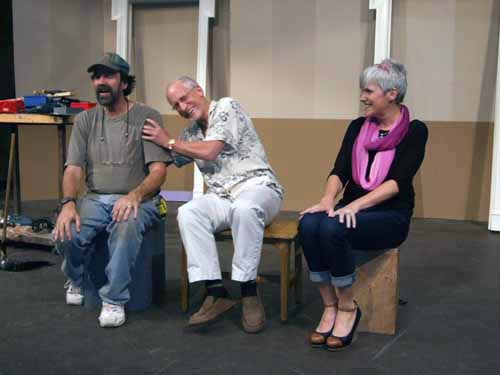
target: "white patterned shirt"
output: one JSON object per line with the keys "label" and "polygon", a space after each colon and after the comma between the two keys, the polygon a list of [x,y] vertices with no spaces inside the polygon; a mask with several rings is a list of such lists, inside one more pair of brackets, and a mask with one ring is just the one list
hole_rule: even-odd
{"label": "white patterned shirt", "polygon": [[[208,118],[208,125],[205,137],[198,122],[193,122],[189,127],[185,129],[179,139],[185,141],[223,141],[225,146],[214,161],[209,161],[198,159],[194,159],[204,178],[209,193],[214,193],[225,198],[234,199],[240,191],[250,186],[263,185],[267,186],[274,190],[282,197],[283,190],[277,179],[275,174],[269,163],[261,142],[250,118],[243,110],[238,102],[231,98],[227,97],[210,103]],[[173,152],[175,165],[179,167],[194,160]]]}

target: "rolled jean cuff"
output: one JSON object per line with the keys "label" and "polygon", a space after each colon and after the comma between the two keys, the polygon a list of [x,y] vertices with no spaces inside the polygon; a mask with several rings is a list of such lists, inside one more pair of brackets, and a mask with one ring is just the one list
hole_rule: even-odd
{"label": "rolled jean cuff", "polygon": [[344,287],[349,287],[355,282],[356,278],[356,274],[352,272],[352,274],[337,277],[330,274],[331,282],[331,284],[335,287],[341,288]]}
{"label": "rolled jean cuff", "polygon": [[329,271],[310,271],[310,279],[312,282],[321,283],[330,283],[331,275]]}

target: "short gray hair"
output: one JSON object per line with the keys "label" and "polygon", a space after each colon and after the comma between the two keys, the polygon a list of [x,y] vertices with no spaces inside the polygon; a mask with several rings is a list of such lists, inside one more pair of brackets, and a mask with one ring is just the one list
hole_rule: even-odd
{"label": "short gray hair", "polygon": [[396,103],[400,104],[403,100],[406,94],[407,88],[406,70],[403,64],[399,63],[392,59],[384,59],[380,64],[376,64],[365,69],[360,76],[360,88],[363,89],[372,83],[377,85],[382,89],[384,93],[392,89],[396,89],[397,91]]}
{"label": "short gray hair", "polygon": [[168,84],[167,89],[173,84],[177,82],[184,84],[182,85],[188,89],[193,89],[199,86],[199,85],[196,80],[188,76],[181,76],[176,79]]}

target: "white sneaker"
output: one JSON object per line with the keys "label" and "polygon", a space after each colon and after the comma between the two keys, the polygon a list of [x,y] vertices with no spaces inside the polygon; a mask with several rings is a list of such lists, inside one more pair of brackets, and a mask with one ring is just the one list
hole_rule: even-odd
{"label": "white sneaker", "polygon": [[116,305],[108,303],[103,301],[102,306],[101,312],[99,317],[100,327],[119,327],[125,323],[125,311],[123,305]]}
{"label": "white sneaker", "polygon": [[69,305],[82,305],[83,303],[84,296],[82,293],[82,289],[72,284],[73,283],[69,280],[68,280],[65,285],[66,291],[66,303]]}

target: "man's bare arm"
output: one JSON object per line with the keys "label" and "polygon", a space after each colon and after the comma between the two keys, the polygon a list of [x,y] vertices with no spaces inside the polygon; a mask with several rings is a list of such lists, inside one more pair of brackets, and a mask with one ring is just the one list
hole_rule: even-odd
{"label": "man's bare arm", "polygon": [[215,140],[213,141],[188,141],[176,140],[176,143],[172,146],[172,150],[182,155],[184,155],[194,159],[200,159],[208,161],[212,161],[216,159],[224,147],[225,143],[222,141]]}
{"label": "man's bare arm", "polygon": [[142,138],[146,140],[151,141],[164,148],[169,148],[177,153],[190,158],[211,161],[215,160],[220,153],[224,149],[225,142],[220,140],[202,141],[186,141],[177,139],[173,145],[168,144],[170,140],[173,139],[169,132],[152,119],[147,119],[146,123],[143,127],[143,134]]}
{"label": "man's bare arm", "polygon": [[[57,219],[54,231],[54,239],[55,241],[71,240],[71,222],[75,222],[77,232],[80,232],[80,218],[77,212],[75,202],[67,202],[62,208]],[[63,178],[63,196],[66,197],[77,198],[83,177],[83,168],[78,166],[70,165],[66,167]]]}

